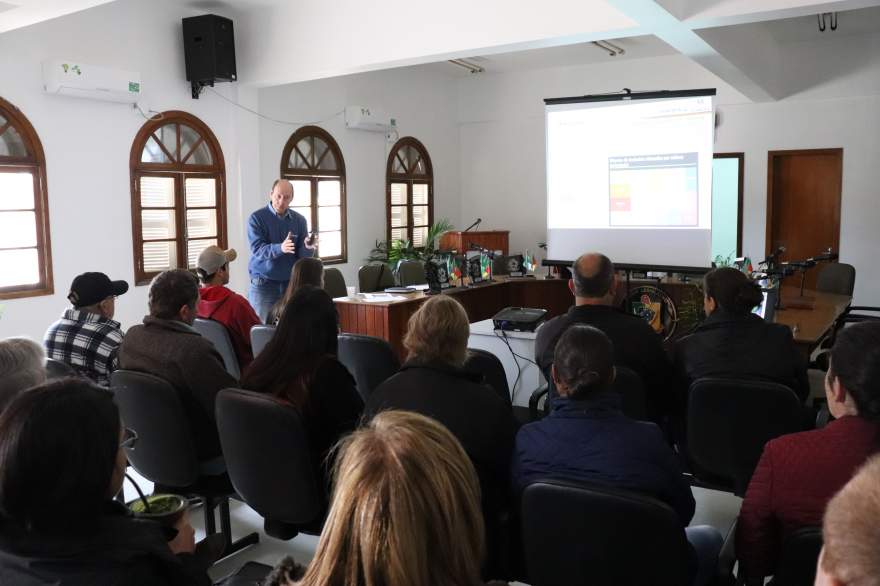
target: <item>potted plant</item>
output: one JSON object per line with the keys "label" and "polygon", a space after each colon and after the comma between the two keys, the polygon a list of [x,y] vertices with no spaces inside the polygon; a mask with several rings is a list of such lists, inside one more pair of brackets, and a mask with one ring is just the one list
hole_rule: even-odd
{"label": "potted plant", "polygon": [[373,249],[365,260],[369,263],[385,263],[394,271],[401,260],[418,260],[424,262],[433,257],[439,245],[439,239],[444,233],[454,229],[453,224],[447,219],[441,219],[430,227],[423,247],[416,248],[410,240],[377,240]]}

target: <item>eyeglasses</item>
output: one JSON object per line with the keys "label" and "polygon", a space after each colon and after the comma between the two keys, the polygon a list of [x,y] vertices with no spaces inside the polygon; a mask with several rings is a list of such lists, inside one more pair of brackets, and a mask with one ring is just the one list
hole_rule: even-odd
{"label": "eyeglasses", "polygon": [[129,428],[124,428],[123,438],[119,445],[122,448],[126,448],[133,449],[138,440],[138,436],[137,432]]}

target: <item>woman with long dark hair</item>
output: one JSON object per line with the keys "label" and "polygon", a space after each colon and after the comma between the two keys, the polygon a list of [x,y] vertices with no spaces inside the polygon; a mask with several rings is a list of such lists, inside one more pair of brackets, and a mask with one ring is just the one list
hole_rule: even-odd
{"label": "woman with long dark hair", "polygon": [[769,323],[751,311],[763,301],[762,289],[739,270],[725,267],[710,271],[704,279],[704,310],[707,317],[693,333],[679,340],[675,347],[675,363],[680,383],[679,393],[685,394],[691,382],[699,378],[713,376],[758,379],[776,382],[789,386],[803,401],[809,392],[805,358],[795,346],[791,329],[786,325]]}
{"label": "woman with long dark hair", "polygon": [[23,586],[112,584],[138,586],[210,585],[206,566],[194,557],[194,534],[186,513],[176,525],[177,535],[170,543],[159,523],[132,518],[126,508],[112,500],[121,488],[127,459],[123,448],[134,443],[137,437],[121,427],[119,412],[110,392],[80,379],[68,378],[38,386],[17,397],[0,417],[0,583]]}
{"label": "woman with long dark hair", "polygon": [[363,402],[355,387],[355,381],[337,358],[338,319],[333,301],[324,290],[311,286],[305,286],[296,292],[286,306],[272,338],[245,373],[241,381],[242,388],[272,395],[289,403],[300,411],[307,429],[314,463],[320,467],[319,472],[327,480],[329,467],[326,460],[331,448],[344,435],[355,429],[363,411]]}
{"label": "woman with long dark hair", "polygon": [[306,286],[311,286],[319,288],[324,288],[324,267],[322,262],[319,258],[309,257],[299,259],[294,265],[288,285],[283,296],[273,307],[267,321],[268,324],[277,324],[281,317],[286,306],[297,291]]}

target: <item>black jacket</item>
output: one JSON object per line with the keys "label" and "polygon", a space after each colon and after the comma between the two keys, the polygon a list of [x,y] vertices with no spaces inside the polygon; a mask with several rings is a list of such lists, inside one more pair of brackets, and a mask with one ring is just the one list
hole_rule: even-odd
{"label": "black jacket", "polygon": [[790,386],[803,401],[809,393],[806,358],[797,350],[790,328],[786,325],[769,323],[753,313],[737,317],[717,309],[691,334],[679,340],[675,345],[674,360],[678,381],[678,389],[684,398],[691,383],[698,378],[713,376],[760,379],[776,382]]}
{"label": "black jacket", "polygon": [[515,424],[510,406],[490,387],[482,383],[482,375],[444,365],[434,364],[421,365],[406,363],[400,371],[377,387],[370,396],[365,407],[365,419],[370,419],[383,410],[398,409],[416,412],[434,419],[444,425],[460,442],[472,461],[480,478],[485,504],[496,498],[500,503],[508,496],[509,467],[515,432]]}
{"label": "black jacket", "polygon": [[108,503],[106,514],[96,521],[94,526],[71,538],[63,538],[32,534],[5,522],[0,522],[0,584],[22,586],[207,586],[212,583],[206,573],[198,568],[192,555],[175,555],[171,552],[161,527],[154,522],[134,519],[127,514],[125,508],[117,503]]}
{"label": "black jacket", "polygon": [[583,324],[595,327],[605,333],[613,344],[615,365],[629,368],[639,375],[645,385],[647,395],[649,418],[656,421],[664,414],[669,413],[673,403],[673,373],[670,361],[663,347],[662,339],[643,319],[610,306],[600,305],[572,306],[566,314],[555,317],[539,328],[536,340],[535,359],[546,378],[550,381],[550,369],[558,339],[573,324]]}

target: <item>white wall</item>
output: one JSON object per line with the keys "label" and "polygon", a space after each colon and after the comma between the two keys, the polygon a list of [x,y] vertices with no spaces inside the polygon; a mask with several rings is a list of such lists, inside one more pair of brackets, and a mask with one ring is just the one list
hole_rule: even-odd
{"label": "white wall", "polygon": [[[456,120],[456,87],[453,78],[417,68],[405,68],[260,89],[259,112],[280,120],[305,123],[324,120],[319,125],[329,132],[339,144],[345,161],[346,171],[348,230],[348,263],[339,265],[348,285],[355,286],[357,271],[377,239],[386,239],[386,163],[391,146],[380,133],[346,129],[342,112],[345,106],[366,106],[382,110],[396,118],[400,136],[414,136],[426,146],[433,164],[435,219],[448,218],[460,228],[459,157],[459,138]],[[259,191],[243,194],[247,209],[254,209],[266,203],[270,186],[279,175],[282,150],[290,136],[301,124],[288,125],[262,120],[260,124],[260,157],[261,183]]]}
{"label": "white wall", "polygon": [[[50,96],[42,93],[40,64],[46,58],[66,58],[92,64],[141,71],[145,95],[144,106],[157,110],[181,109],[200,117],[216,134],[226,159],[229,243],[241,250],[245,249],[240,193],[250,181],[256,185],[257,120],[209,93],[193,101],[185,78],[180,18],[201,12],[188,11],[173,0],[120,0],[111,4],[0,35],[0,95],[21,109],[40,135],[46,157],[55,295],[1,301],[0,337],[24,334],[40,340],[49,324],[68,306],[66,296],[73,277],[83,271],[100,270],[117,279],[134,280],[128,163],[132,140],[145,119],[125,105]],[[147,287],[140,286],[117,300],[117,317],[126,328],[140,321],[147,310]],[[233,262],[233,285],[246,283],[246,261]],[[237,100],[236,86],[218,86],[218,91]]]}

